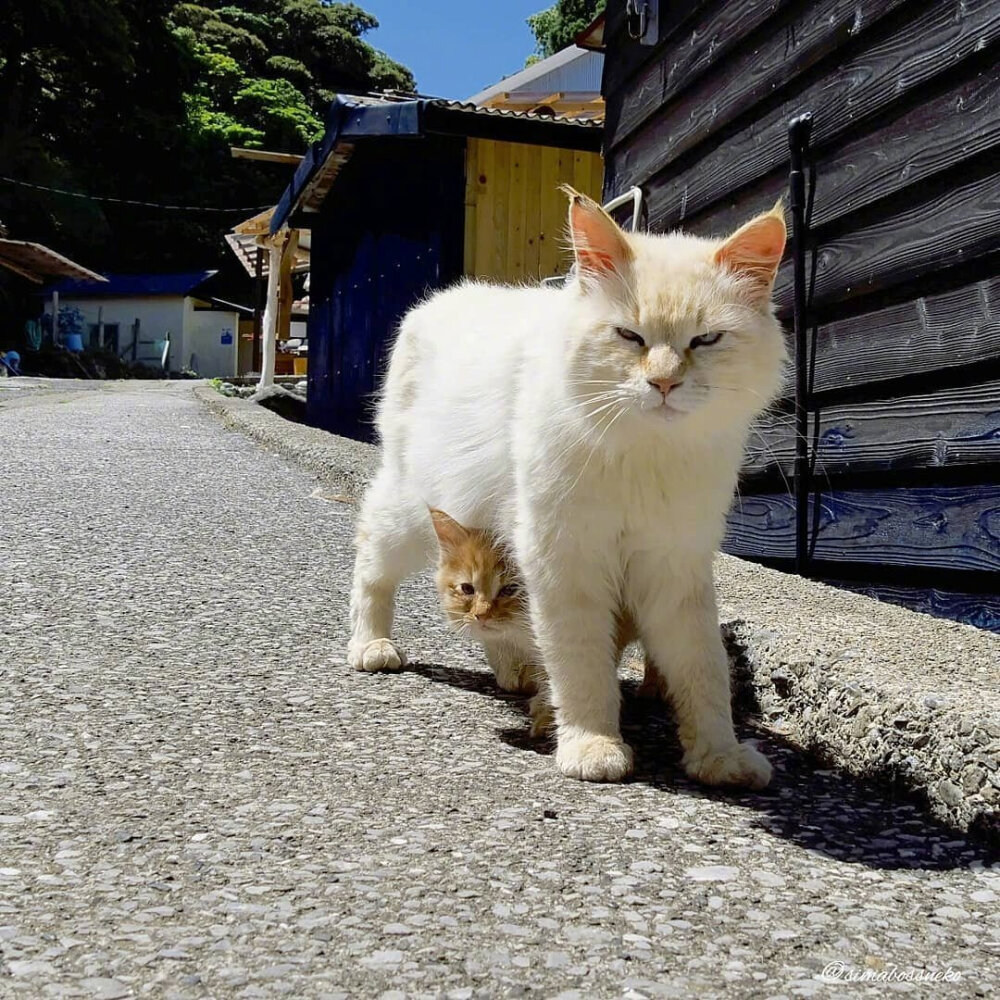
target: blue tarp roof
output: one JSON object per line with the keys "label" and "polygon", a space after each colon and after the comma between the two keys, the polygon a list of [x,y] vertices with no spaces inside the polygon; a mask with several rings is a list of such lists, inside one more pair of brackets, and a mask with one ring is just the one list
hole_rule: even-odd
{"label": "blue tarp roof", "polygon": [[72,297],[92,296],[99,297],[181,296],[190,294],[217,273],[215,269],[174,273],[122,274],[107,274],[105,283],[67,279],[48,286],[46,292],[57,291],[61,296]]}

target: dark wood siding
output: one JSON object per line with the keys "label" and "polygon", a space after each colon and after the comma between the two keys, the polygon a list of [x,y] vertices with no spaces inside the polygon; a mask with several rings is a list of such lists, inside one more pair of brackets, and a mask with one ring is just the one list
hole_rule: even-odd
{"label": "dark wood siding", "polygon": [[[788,121],[803,111],[813,112],[813,186],[807,260],[812,367],[809,447],[814,466],[810,504],[812,572],[916,607],[1000,629],[1000,76],[1000,4],[992,0],[717,0],[680,5],[661,1],[659,44],[641,47],[624,33],[623,0],[609,0],[604,88],[607,103],[605,195],[609,198],[638,183],[644,191],[646,224],[656,232],[682,227],[703,235],[721,235],[788,192]],[[726,546],[732,553],[790,568],[795,552],[795,506],[789,489],[795,453],[791,399],[785,398],[755,428]],[[785,260],[774,291],[781,317],[789,319],[793,293],[792,262]]]}
{"label": "dark wood siding", "polygon": [[445,137],[366,141],[343,169],[321,211],[310,224],[312,231],[307,422],[343,435],[370,441],[374,437],[373,406],[379,377],[384,370],[400,318],[429,291],[451,283],[462,275],[464,208],[464,139]]}

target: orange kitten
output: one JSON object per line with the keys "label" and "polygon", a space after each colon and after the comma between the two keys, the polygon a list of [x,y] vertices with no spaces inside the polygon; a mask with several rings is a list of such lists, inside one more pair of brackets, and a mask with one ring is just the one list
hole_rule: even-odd
{"label": "orange kitten", "polygon": [[500,687],[508,691],[529,693],[536,690],[534,646],[529,623],[526,594],[515,566],[491,535],[483,530],[466,528],[443,511],[431,509],[430,513],[439,544],[439,560],[436,581],[443,609],[456,632],[473,637],[482,644]]}
{"label": "orange kitten", "polygon": [[[544,735],[555,724],[544,675],[531,631],[527,595],[522,580],[509,554],[487,531],[465,528],[443,511],[430,509],[432,520],[439,542],[439,560],[436,581],[443,609],[455,630],[481,641],[501,688],[510,691],[529,693],[537,691],[530,704],[532,736]],[[642,697],[665,697],[662,676],[652,661],[643,655],[644,676],[638,694]],[[618,613],[615,625],[616,661],[637,635],[634,624],[628,614]]]}

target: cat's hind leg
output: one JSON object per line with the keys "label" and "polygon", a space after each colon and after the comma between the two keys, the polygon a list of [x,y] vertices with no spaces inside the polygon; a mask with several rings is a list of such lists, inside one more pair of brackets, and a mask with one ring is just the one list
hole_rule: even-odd
{"label": "cat's hind leg", "polygon": [[396,590],[403,579],[426,566],[433,552],[433,541],[425,508],[401,500],[391,475],[383,467],[374,481],[364,502],[359,519],[356,540],[356,555],[350,605],[351,638],[348,647],[348,663],[356,669],[371,672],[398,670],[407,662],[404,652],[391,638]]}
{"label": "cat's hind leg", "polygon": [[685,588],[672,587],[660,578],[661,568],[668,560],[651,558],[633,561],[630,582],[643,644],[658,670],[658,683],[664,684],[677,719],[679,739],[684,751],[683,764],[688,775],[706,784],[762,789],[769,783],[773,771],[769,762],[751,743],[737,741],[732,720],[729,661],[721,639],[710,564],[703,569],[690,571]]}
{"label": "cat's hind leg", "polygon": [[[660,700],[667,700],[666,681],[653,659],[645,648],[641,648],[641,656],[628,658],[628,665],[634,669],[642,669],[642,679],[636,693],[638,698]],[[639,638],[639,630],[632,614],[626,609],[621,609],[616,620],[616,637],[617,659],[621,660],[622,655],[628,646]]]}
{"label": "cat's hind leg", "polygon": [[636,693],[639,698],[665,701],[669,700],[667,691],[666,680],[653,659],[646,652],[642,659],[643,676]]}

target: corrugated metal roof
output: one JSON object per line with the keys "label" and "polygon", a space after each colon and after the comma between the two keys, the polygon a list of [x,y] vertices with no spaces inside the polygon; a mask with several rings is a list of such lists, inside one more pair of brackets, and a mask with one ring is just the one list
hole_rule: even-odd
{"label": "corrugated metal roof", "polygon": [[48,286],[48,291],[56,291],[65,297],[126,297],[149,296],[187,296],[216,274],[216,269],[184,272],[159,274],[107,274],[105,282],[66,280]]}
{"label": "corrugated metal roof", "polygon": [[43,245],[26,241],[11,240],[3,238],[0,242],[0,265],[36,283],[41,283],[47,278],[56,278],[61,277],[91,280],[99,282],[104,280],[100,275],[84,267]]}
{"label": "corrugated metal roof", "polygon": [[[527,121],[550,122],[598,127],[602,124],[590,116],[578,117],[555,114],[541,114],[528,110],[513,110],[502,108],[481,106],[471,99],[463,101],[420,95],[395,96],[382,94],[369,94],[361,95],[345,94],[336,99],[344,107],[367,108],[388,107],[409,104],[420,104],[424,106],[484,116],[499,115]],[[500,87],[498,92],[504,92],[506,88]]]}
{"label": "corrugated metal roof", "polygon": [[483,107],[469,101],[463,102],[437,99],[426,103],[433,106],[474,115],[478,117],[500,116],[526,121],[551,122],[576,126],[583,126],[600,131],[603,122],[592,117],[576,117],[560,115],[546,115],[533,112],[491,107]]}

